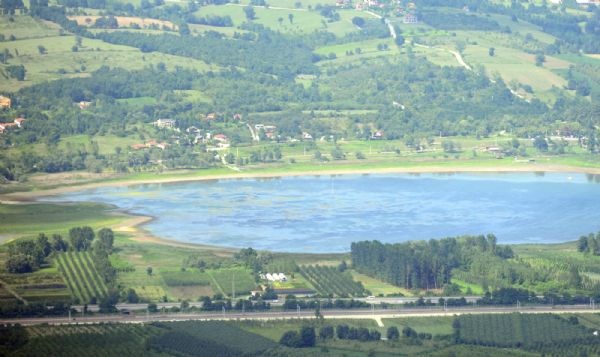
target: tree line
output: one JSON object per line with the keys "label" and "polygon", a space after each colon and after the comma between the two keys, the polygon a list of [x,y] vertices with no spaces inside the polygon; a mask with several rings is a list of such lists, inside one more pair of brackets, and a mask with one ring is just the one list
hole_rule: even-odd
{"label": "tree line", "polygon": [[498,246],[494,235],[490,234],[486,236],[467,236],[456,238],[448,238],[437,240],[411,242],[391,244],[384,244],[378,241],[371,241],[353,242],[351,246],[351,255],[353,267],[360,272],[404,288],[431,289],[440,288],[451,282],[451,273],[453,269],[460,268],[468,269],[471,258],[475,255],[488,255],[494,257],[510,258],[513,254],[509,246]]}
{"label": "tree line", "polygon": [[[69,236],[67,241],[59,234],[54,234],[49,238],[45,233],[41,233],[34,239],[22,239],[8,245],[8,258],[5,263],[7,271],[11,273],[26,273],[34,271],[49,263],[48,259],[53,253],[64,252],[70,250],[77,251],[94,250],[96,256],[100,254],[108,254],[111,252],[114,240],[114,234],[111,229],[107,228],[100,229],[98,232],[98,239],[94,240],[96,236],[92,228],[87,226],[83,227],[74,227],[69,230]],[[98,267],[101,272],[106,271],[109,267]]]}

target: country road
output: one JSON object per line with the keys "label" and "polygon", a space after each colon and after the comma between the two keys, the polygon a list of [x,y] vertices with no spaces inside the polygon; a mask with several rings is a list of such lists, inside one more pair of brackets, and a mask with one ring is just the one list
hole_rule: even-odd
{"label": "country road", "polygon": [[[90,324],[111,322],[116,323],[137,323],[198,320],[196,321],[221,320],[271,320],[284,319],[315,318],[314,310],[299,310],[301,311],[263,312],[220,312],[147,314],[143,313],[126,315],[122,314],[82,316],[74,314],[71,319],[67,317],[40,317],[9,319],[0,319],[0,324],[11,324],[18,323],[25,326],[44,324],[54,325],[75,324]],[[445,309],[440,307],[401,309],[369,309],[337,310],[320,310],[325,319],[374,319],[380,327],[385,326],[381,319],[406,317],[451,316],[463,314],[476,314],[509,313],[517,312],[524,313],[599,313],[600,309],[593,309],[588,305],[573,305],[569,306],[555,306],[487,307],[474,308],[470,307],[454,307]]]}

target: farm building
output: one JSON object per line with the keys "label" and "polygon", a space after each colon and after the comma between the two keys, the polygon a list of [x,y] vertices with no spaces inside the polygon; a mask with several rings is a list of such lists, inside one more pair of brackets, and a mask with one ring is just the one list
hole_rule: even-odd
{"label": "farm building", "polygon": [[154,122],[154,125],[160,128],[174,128],[176,124],[176,121],[173,119],[158,119],[158,120]]}
{"label": "farm building", "polygon": [[262,274],[260,275],[261,279],[263,279],[272,282],[279,282],[279,281],[283,282],[288,280],[286,275],[283,273],[265,273],[267,274]]}

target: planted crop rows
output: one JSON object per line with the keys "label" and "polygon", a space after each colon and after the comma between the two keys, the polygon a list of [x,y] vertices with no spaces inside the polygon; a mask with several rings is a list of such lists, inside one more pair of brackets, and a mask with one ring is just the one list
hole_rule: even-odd
{"label": "planted crop rows", "polygon": [[94,265],[88,252],[70,252],[61,254],[56,257],[59,269],[63,275],[71,292],[73,297],[77,299],[82,303],[89,302],[94,296],[97,300],[107,295],[107,288]]}
{"label": "planted crop rows", "polygon": [[341,272],[337,269],[333,267],[317,266],[302,266],[300,271],[303,276],[312,284],[319,294],[337,296],[363,296],[364,294],[365,290],[361,283],[354,281],[348,272]]}
{"label": "planted crop rows", "polygon": [[538,351],[553,346],[552,348],[568,347],[598,343],[598,337],[592,335],[592,331],[585,327],[552,314],[524,314],[515,313],[511,314],[463,315],[458,318],[459,324],[459,340],[464,343],[497,347],[503,347],[524,348]]}
{"label": "planted crop rows", "polygon": [[29,328],[31,339],[21,351],[23,355],[64,356],[80,356],[84,355],[91,356],[121,355],[126,356],[142,356],[147,354],[144,348],[145,340],[160,331],[154,328],[125,324],[102,324],[97,325],[43,326]]}

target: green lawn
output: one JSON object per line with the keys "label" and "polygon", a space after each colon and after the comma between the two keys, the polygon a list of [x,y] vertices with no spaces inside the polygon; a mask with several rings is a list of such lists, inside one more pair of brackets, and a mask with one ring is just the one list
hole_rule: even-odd
{"label": "green lawn", "polygon": [[382,295],[384,296],[392,294],[396,294],[400,293],[405,296],[412,296],[410,290],[395,286],[391,284],[387,283],[357,272],[351,269],[351,273],[354,280],[361,282],[365,289],[367,289],[374,296],[378,296]]}

